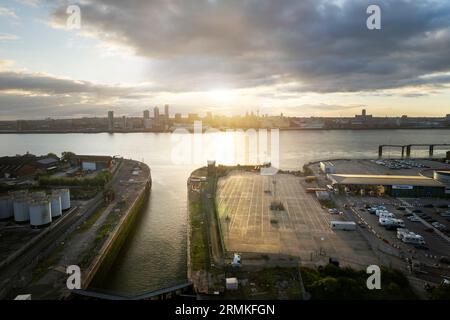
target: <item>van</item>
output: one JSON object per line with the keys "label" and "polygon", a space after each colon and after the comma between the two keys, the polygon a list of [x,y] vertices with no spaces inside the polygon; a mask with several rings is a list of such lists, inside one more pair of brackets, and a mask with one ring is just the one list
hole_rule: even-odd
{"label": "van", "polygon": [[420,235],[414,234],[405,234],[402,238],[401,240],[405,243],[416,245],[425,245],[425,243],[424,239]]}
{"label": "van", "polygon": [[394,214],[389,212],[383,212],[381,213],[380,213],[379,217],[382,218],[392,218],[392,219],[396,218]]}
{"label": "van", "polygon": [[381,217],[379,216],[383,213],[389,213],[387,210],[381,209],[382,210],[378,209],[376,211],[376,216],[379,217]]}

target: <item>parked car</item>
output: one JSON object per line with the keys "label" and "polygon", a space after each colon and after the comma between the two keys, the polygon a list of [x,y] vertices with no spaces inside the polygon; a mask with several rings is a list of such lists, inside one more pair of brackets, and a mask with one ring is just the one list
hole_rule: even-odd
{"label": "parked car", "polygon": [[434,205],[432,204],[425,204],[424,207],[427,208],[434,208]]}
{"label": "parked car", "polygon": [[436,221],[436,222],[431,223],[433,227],[434,227],[439,230],[443,230],[447,228],[446,226]]}
{"label": "parked car", "polygon": [[420,222],[420,219],[418,217],[414,216],[410,216],[409,218],[408,216],[408,220],[412,222]]}
{"label": "parked car", "polygon": [[415,209],[411,211],[414,213],[421,213],[423,212],[419,209]]}

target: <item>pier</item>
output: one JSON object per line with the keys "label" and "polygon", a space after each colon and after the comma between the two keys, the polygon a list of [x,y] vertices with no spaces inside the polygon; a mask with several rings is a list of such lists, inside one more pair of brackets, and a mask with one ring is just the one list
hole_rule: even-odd
{"label": "pier", "polygon": [[435,147],[448,146],[450,146],[450,144],[440,143],[442,144],[417,144],[399,145],[395,145],[389,144],[379,145],[378,150],[378,155],[381,159],[383,155],[383,151],[384,147],[397,148],[401,148],[401,157],[404,158],[405,156],[405,150],[406,152],[406,156],[408,159],[411,155],[412,146],[413,147],[428,147],[429,153],[430,158],[434,155],[434,151]]}

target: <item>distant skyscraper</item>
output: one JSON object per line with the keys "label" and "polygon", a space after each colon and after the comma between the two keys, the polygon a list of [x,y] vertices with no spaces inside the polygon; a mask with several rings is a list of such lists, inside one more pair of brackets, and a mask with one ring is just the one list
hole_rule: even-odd
{"label": "distant skyscraper", "polygon": [[362,109],[362,116],[365,117],[366,115],[366,109]]}
{"label": "distant skyscraper", "polygon": [[154,119],[157,120],[159,119],[159,109],[158,107],[154,107]]}
{"label": "distant skyscraper", "polygon": [[164,110],[166,120],[169,120],[169,105],[166,104],[165,107],[165,112]]}
{"label": "distant skyscraper", "polygon": [[114,129],[114,112],[112,111],[108,111],[108,129],[109,131],[113,131]]}
{"label": "distant skyscraper", "polygon": [[150,114],[149,110],[144,110],[143,113],[143,117],[145,120],[150,118]]}

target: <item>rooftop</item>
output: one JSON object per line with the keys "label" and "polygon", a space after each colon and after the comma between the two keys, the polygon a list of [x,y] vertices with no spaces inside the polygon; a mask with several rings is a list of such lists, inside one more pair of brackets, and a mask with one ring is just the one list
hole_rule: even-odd
{"label": "rooftop", "polygon": [[107,156],[89,155],[76,155],[72,158],[74,158],[81,161],[105,161],[105,162],[113,160],[111,156]]}
{"label": "rooftop", "polygon": [[333,183],[347,185],[407,185],[429,187],[442,187],[445,185],[431,178],[420,176],[410,176],[388,175],[368,175],[346,174],[328,174]]}

